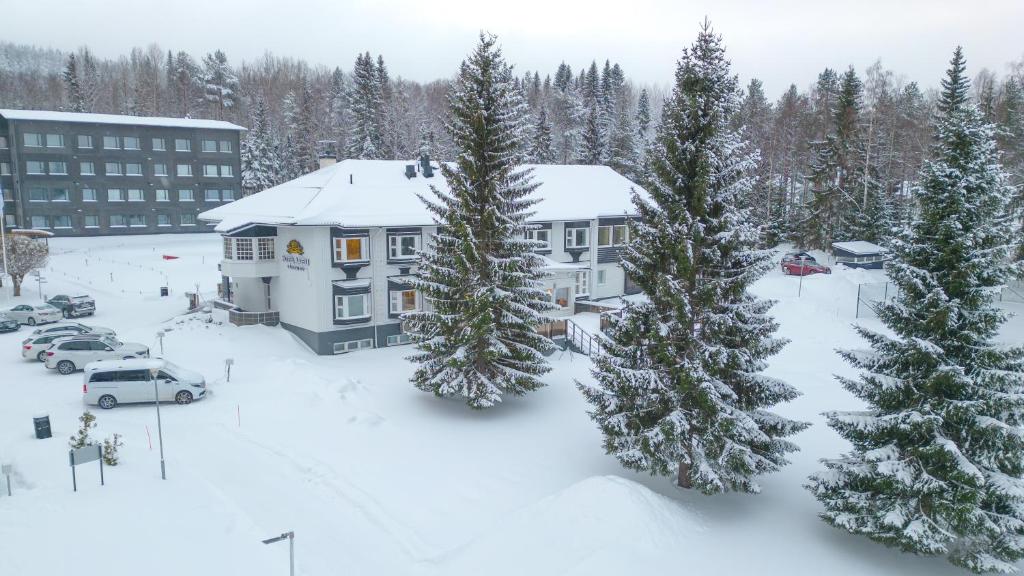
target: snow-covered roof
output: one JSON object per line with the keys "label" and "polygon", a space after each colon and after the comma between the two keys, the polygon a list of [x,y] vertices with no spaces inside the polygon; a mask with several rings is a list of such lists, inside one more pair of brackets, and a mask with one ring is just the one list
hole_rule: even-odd
{"label": "snow-covered roof", "polygon": [[[351,160],[343,161],[258,193],[199,214],[199,219],[218,222],[217,231],[225,231],[250,223],[302,225],[325,225],[351,227],[419,225],[432,225],[433,219],[417,195],[434,198],[431,186],[447,192],[447,184],[438,169],[432,178],[424,178],[419,172],[414,178],[405,178],[405,167],[415,161]],[[646,196],[640,187],[608,167],[585,165],[529,165],[533,170],[534,181],[540,183],[533,196],[541,201],[532,208],[536,213],[529,220],[541,222],[548,221],[592,219],[600,216],[635,215],[630,192],[634,188]]]}
{"label": "snow-covered roof", "polygon": [[849,241],[845,242],[833,242],[831,247],[856,255],[861,255],[878,254],[886,251],[884,248],[873,243],[865,241]]}
{"label": "snow-covered roof", "polygon": [[552,272],[570,270],[568,271],[589,269],[589,262],[559,262],[542,255],[538,257],[542,263],[542,268]]}
{"label": "snow-covered roof", "polygon": [[225,121],[201,119],[161,117],[139,116],[53,111],[0,109],[0,116],[9,120],[46,121],[149,126],[208,129],[219,129],[245,131],[244,127]]}

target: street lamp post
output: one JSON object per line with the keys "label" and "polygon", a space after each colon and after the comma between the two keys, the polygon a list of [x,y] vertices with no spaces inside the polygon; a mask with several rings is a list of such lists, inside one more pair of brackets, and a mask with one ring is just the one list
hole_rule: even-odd
{"label": "street lamp post", "polygon": [[166,481],[164,453],[162,439],[162,427],[159,396],[157,381],[158,368],[151,368],[149,370],[154,386],[154,398],[156,409],[158,424],[158,436],[160,455],[161,478]]}
{"label": "street lamp post", "polygon": [[289,531],[278,536],[261,541],[265,544],[272,544],[287,539],[289,542],[289,575],[294,576],[295,572],[294,569],[294,531]]}

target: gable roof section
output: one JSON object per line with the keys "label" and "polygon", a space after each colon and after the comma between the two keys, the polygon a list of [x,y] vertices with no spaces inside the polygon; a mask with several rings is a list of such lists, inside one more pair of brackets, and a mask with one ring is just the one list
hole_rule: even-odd
{"label": "gable roof section", "polygon": [[[346,160],[293,180],[200,214],[202,220],[219,222],[217,231],[230,230],[249,223],[288,225],[319,225],[349,227],[392,226],[424,226],[433,224],[433,218],[417,195],[435,199],[432,186],[447,193],[447,184],[440,171],[436,169],[432,178],[425,178],[419,173],[413,178],[405,177],[405,169],[412,161]],[[534,181],[540,184],[532,196],[540,200],[532,209],[536,213],[528,219],[535,221],[589,220],[601,216],[623,216],[636,214],[630,195],[633,188],[646,197],[646,192],[630,180],[605,166],[570,165],[528,165],[533,171]]]}

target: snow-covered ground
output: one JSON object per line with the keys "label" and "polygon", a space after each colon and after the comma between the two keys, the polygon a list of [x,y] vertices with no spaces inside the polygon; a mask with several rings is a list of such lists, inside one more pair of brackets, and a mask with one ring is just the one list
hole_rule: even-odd
{"label": "snow-covered ground", "polygon": [[[294,529],[298,574],[308,576],[343,574],[466,575],[677,573],[681,574],[876,575],[961,574],[942,560],[903,554],[829,527],[817,518],[818,504],[802,485],[821,457],[836,456],[847,447],[823,422],[820,411],[859,405],[831,376],[852,373],[833,349],[862,345],[851,329],[858,283],[884,280],[879,272],[843,270],[806,278],[798,299],[798,280],[773,271],[755,286],[758,294],[779,300],[774,312],[791,343],[771,362],[770,373],[794,384],[805,394],[779,411],[815,424],[794,439],[803,449],[783,472],[763,479],[763,494],[706,496],[673,489],[670,479],[631,474],[602,452],[601,439],[572,380],[589,378],[589,360],[576,354],[555,354],[546,389],[481,412],[416,391],[409,383],[408,346],[317,358],[285,330],[207,322],[205,314],[181,319],[186,291],[214,292],[221,240],[213,235],[91,239],[55,239],[45,293],[91,293],[97,300],[96,324],[115,328],[122,339],[150,344],[157,351],[155,332],[164,329],[166,358],[205,374],[212,396],[189,406],[165,405],[162,409],[168,480],[160,481],[155,412],[151,404],[93,411],[99,425],[94,437],[123,434],[122,465],[106,469],[106,486],[100,487],[95,466],[79,467],[79,493],[72,493],[66,438],[75,431],[81,411],[81,375],[64,377],[20,357],[18,347],[28,330],[0,336],[0,462],[15,465],[12,498],[0,483],[0,574],[44,576],[76,573],[102,576],[206,574],[273,575],[288,573],[286,544],[262,545],[260,540]],[[55,438],[34,440],[32,416],[50,415]],[[1021,341],[1024,321],[1015,318],[1003,333],[1006,340]],[[230,383],[224,380],[224,359],[235,359]],[[38,287],[31,283],[20,301],[35,301]],[[159,298],[159,287],[167,283],[172,296]]]}

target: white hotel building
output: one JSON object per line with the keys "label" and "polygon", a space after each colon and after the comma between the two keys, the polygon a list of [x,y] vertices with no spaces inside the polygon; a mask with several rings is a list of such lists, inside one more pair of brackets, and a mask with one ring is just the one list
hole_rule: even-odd
{"label": "white hotel building", "polygon": [[[436,163],[428,167],[404,161],[346,160],[294,180],[200,214],[199,219],[216,223],[224,241],[224,259],[220,262],[224,297],[239,311],[262,314],[259,321],[279,322],[320,355],[408,343],[399,318],[403,313],[421,308],[425,303],[409,283],[416,273],[416,255],[437,229],[418,195],[432,197],[431,186],[447,189]],[[635,216],[630,190],[639,186],[607,167],[571,165],[533,165],[539,202],[530,221],[539,228],[531,233],[548,246],[538,250],[547,262],[546,288],[557,308],[553,316],[572,315],[577,301],[607,299],[637,292],[619,265],[619,256],[628,239],[627,218]]]}

